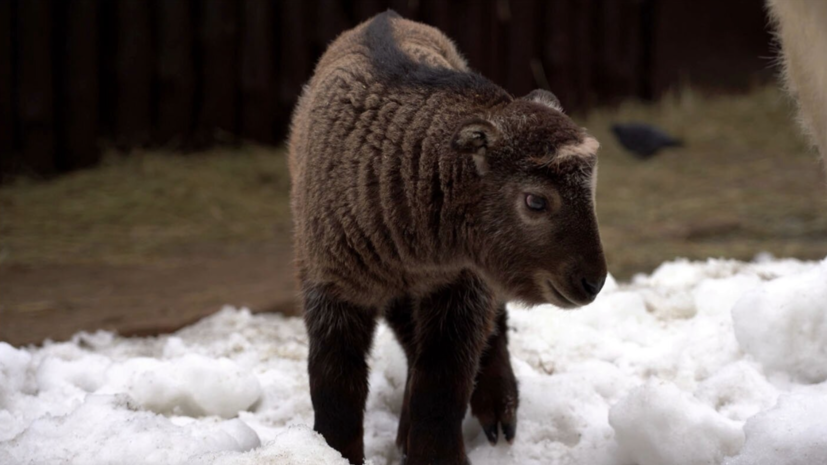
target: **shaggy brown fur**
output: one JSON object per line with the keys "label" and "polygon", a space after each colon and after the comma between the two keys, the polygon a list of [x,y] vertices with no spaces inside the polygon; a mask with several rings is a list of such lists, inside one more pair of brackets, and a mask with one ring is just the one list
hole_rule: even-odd
{"label": "shaggy brown fur", "polygon": [[322,57],[296,108],[289,142],[296,259],[310,344],[309,371],[316,429],[353,464],[363,462],[362,421],[368,386],[366,361],[377,316],[383,313],[407,353],[409,372],[397,440],[409,463],[466,463],[460,425],[469,401],[491,442],[496,442],[499,428],[510,442],[516,429],[517,387],[507,353],[504,300],[515,299],[531,304],[550,302],[568,308],[592,302],[607,274],[593,206],[597,143],[561,112],[557,100],[548,92],[536,91],[519,100],[470,70],[449,40],[437,30],[387,12],[339,36]]}

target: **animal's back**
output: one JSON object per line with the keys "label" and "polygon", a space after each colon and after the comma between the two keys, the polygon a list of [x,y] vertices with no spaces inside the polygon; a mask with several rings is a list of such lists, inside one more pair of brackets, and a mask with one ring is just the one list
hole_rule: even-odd
{"label": "animal's back", "polygon": [[[396,64],[382,57],[380,51],[375,49],[385,41],[396,47],[415,63],[461,71],[468,71],[467,65],[452,42],[438,29],[402,18],[391,10],[376,16],[339,36],[327,49],[317,64],[312,78],[305,87],[294,112],[289,140],[289,155],[294,183],[302,176],[301,171],[306,163],[303,159],[307,153],[306,140],[312,127],[322,129],[336,123],[330,119],[330,113],[350,107],[357,111],[373,93],[375,100],[383,97],[374,86],[382,79],[377,73],[393,71]],[[368,41],[366,35],[366,29],[379,21],[389,25],[380,32],[386,37],[375,37]]]}
{"label": "animal's back", "polygon": [[[460,182],[455,168],[438,159],[441,146],[462,119],[464,95],[486,94],[463,86],[446,93],[443,80],[472,75],[472,82],[488,82],[469,72],[466,64],[449,39],[432,27],[409,21],[388,11],[341,35],[323,55],[295,111],[289,143],[297,267],[302,279],[317,282],[341,282],[354,294],[388,297],[387,289],[405,289],[413,279],[409,268],[419,266],[425,274],[431,273],[422,257],[434,257],[454,249],[454,243],[440,237],[444,232],[440,227],[451,222],[443,208],[446,183]],[[415,83],[399,84],[413,75],[436,80],[431,86]],[[495,100],[506,98],[503,91],[491,83]],[[466,176],[460,167],[459,177]]]}

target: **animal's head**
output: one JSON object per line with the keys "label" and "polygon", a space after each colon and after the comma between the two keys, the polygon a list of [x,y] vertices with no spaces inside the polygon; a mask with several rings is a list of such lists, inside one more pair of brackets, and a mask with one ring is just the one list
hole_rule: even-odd
{"label": "animal's head", "polygon": [[478,266],[508,296],[530,304],[549,303],[568,308],[591,303],[602,288],[607,272],[595,211],[595,195],[598,143],[563,113],[556,98],[549,91],[535,91],[523,98],[515,100],[493,114],[465,121],[453,136],[452,148],[464,155],[472,157],[480,178],[479,202],[474,206],[473,242]]}

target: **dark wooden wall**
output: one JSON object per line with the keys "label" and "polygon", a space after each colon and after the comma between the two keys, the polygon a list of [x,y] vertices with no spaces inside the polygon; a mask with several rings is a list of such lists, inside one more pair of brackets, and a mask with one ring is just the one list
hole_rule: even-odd
{"label": "dark wooden wall", "polygon": [[673,86],[693,85],[715,90],[739,90],[770,76],[771,50],[762,0],[136,0],[0,0],[0,168],[4,174],[22,172],[48,175],[96,164],[103,144],[126,149],[142,146],[168,146],[185,150],[203,147],[218,141],[250,140],[270,144],[283,140],[294,101],[325,46],[342,31],[389,7],[406,17],[435,25],[454,39],[473,67],[518,96],[540,86],[554,91],[568,110],[577,112],[630,97],[654,99]]}

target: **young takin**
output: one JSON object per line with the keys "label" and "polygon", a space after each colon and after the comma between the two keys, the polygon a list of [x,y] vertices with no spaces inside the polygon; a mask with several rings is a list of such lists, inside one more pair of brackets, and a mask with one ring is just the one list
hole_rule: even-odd
{"label": "young takin", "polygon": [[501,432],[510,443],[517,429],[518,387],[508,358],[505,302],[509,300],[571,308],[591,303],[602,288],[607,272],[594,207],[598,142],[564,114],[552,93],[540,89],[518,99],[470,69],[449,39],[436,29],[386,12],[341,35],[324,53],[294,112],[289,143],[296,260],[304,317],[309,337],[309,375],[316,430],[353,464],[364,461],[363,418],[368,388],[367,358],[378,316],[384,315],[407,354],[408,374],[397,439],[407,464],[467,463],[460,425],[469,404],[493,444]]}

